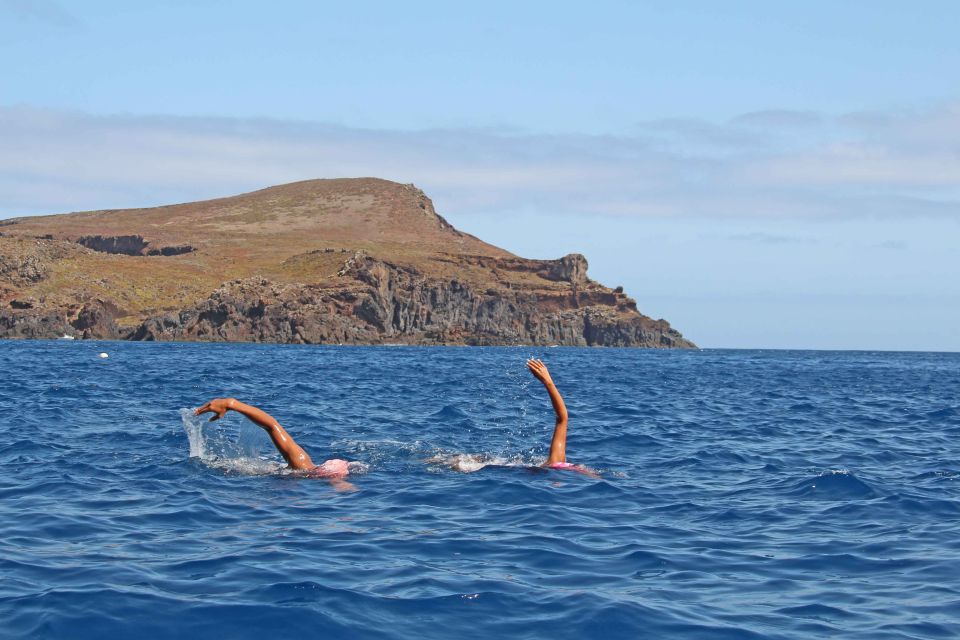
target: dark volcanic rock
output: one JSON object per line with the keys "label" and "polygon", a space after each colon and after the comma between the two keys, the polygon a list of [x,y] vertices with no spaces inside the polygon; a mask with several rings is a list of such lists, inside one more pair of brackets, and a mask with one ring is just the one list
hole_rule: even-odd
{"label": "dark volcanic rock", "polygon": [[66,335],[88,339],[118,339],[124,336],[115,321],[113,305],[96,299],[77,307],[62,309],[53,309],[45,308],[34,301],[12,301],[10,309],[0,311],[0,338],[54,339]]}
{"label": "dark volcanic rock", "polygon": [[0,313],[0,337],[9,338],[50,339],[59,337],[65,334],[72,334],[72,328],[63,314],[56,310],[8,310]]}
{"label": "dark volcanic rock", "polygon": [[[219,288],[210,298],[187,310],[146,320],[130,337],[136,340],[258,341],[296,343],[374,343],[506,345],[513,344],[675,347],[693,346],[664,321],[653,321],[634,312],[627,313],[566,294],[547,300],[533,299],[520,292],[478,292],[458,280],[443,281],[431,280],[418,271],[358,253],[348,259],[340,273],[344,281],[339,287],[276,284],[261,278],[234,281]],[[557,273],[572,281],[586,281],[585,260],[577,255],[565,264],[558,260]],[[621,295],[624,309],[633,309],[633,301]]]}
{"label": "dark volcanic rock", "polygon": [[182,245],[180,246],[165,246],[157,248],[151,247],[147,250],[146,255],[151,256],[174,256],[192,252],[196,249],[190,245]]}
{"label": "dark volcanic rock", "polygon": [[141,236],[137,235],[104,236],[96,235],[92,236],[83,236],[77,239],[77,243],[92,250],[104,253],[134,256],[171,256],[180,255],[194,251],[193,247],[189,245],[155,247]]}
{"label": "dark volcanic rock", "polygon": [[114,317],[112,305],[100,301],[96,301],[85,304],[71,324],[85,339],[115,339],[120,337],[120,332]]}
{"label": "dark volcanic rock", "polygon": [[131,235],[113,236],[107,237],[97,235],[93,236],[84,236],[77,239],[77,243],[98,252],[135,256],[143,254],[148,244],[141,236]]}

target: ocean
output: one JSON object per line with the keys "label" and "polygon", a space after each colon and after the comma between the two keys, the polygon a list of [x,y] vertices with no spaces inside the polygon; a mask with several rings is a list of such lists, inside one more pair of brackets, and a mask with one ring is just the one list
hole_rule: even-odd
{"label": "ocean", "polygon": [[[271,638],[294,634],[320,638],[864,638],[960,638],[960,354],[725,350],[679,351],[559,348],[442,348],[0,341],[0,638]],[[354,491],[285,472],[265,433],[235,413],[210,424],[183,411],[218,396],[234,396],[274,415],[313,457],[355,460]],[[602,478],[536,468],[546,455],[554,420],[546,392],[523,367],[530,355],[545,359],[570,411],[568,459],[598,470]],[[460,473],[438,461],[458,458],[483,461]]]}

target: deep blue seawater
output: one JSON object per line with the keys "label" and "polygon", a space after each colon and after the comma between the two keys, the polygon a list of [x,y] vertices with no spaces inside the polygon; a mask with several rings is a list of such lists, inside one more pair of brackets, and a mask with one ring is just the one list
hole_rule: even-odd
{"label": "deep blue seawater", "polygon": [[[66,342],[0,342],[0,636],[39,638],[269,638],[298,634],[320,638],[946,638],[960,635],[960,354],[755,351],[672,352],[606,349],[320,347]],[[235,396],[271,412],[318,461],[330,456],[365,462],[370,470],[351,479],[358,491],[338,492],[328,481],[285,475],[265,434],[236,413],[203,428],[203,458],[192,457],[181,410],[220,395]],[[554,421],[546,393],[522,367],[531,354],[546,359],[571,412],[568,458],[602,471],[600,481],[567,471],[530,471],[545,456]],[[463,474],[424,460],[463,453],[481,454],[508,464]]]}

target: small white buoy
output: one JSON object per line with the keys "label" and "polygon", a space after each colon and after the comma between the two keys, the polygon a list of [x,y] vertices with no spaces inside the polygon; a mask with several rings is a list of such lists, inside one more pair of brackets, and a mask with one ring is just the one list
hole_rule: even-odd
{"label": "small white buoy", "polygon": [[102,351],[99,355],[100,358],[105,359],[109,357],[109,356],[107,353],[103,352]]}

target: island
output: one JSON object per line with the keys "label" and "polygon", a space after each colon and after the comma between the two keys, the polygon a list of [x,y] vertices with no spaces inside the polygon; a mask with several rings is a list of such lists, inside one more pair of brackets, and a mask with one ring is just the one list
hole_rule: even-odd
{"label": "island", "polygon": [[587,277],[587,259],[576,253],[554,260],[527,260],[456,229],[435,211],[432,201],[417,186],[373,178],[307,180],[219,199],[141,209],[105,210],[0,220],[0,338],[60,338],[375,345],[543,345],[696,348],[665,320],[646,317],[621,287],[609,288]]}

